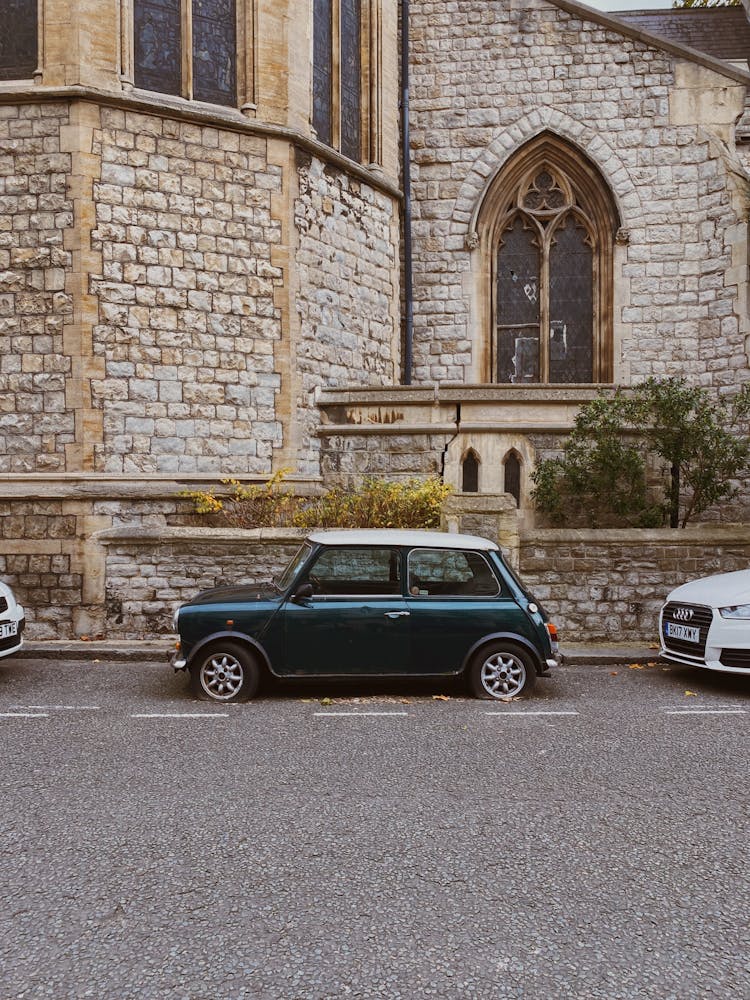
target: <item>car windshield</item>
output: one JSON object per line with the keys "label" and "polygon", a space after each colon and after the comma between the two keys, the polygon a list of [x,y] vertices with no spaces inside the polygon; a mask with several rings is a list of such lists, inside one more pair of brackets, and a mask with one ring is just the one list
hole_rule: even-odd
{"label": "car windshield", "polygon": [[295,578],[299,570],[309,556],[312,550],[310,543],[305,542],[294,555],[285,569],[274,581],[279,591],[285,591]]}

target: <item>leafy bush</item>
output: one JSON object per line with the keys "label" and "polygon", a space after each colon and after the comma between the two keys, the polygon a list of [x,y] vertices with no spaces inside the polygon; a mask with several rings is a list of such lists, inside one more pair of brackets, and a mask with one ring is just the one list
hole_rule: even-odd
{"label": "leafy bush", "polygon": [[283,470],[273,475],[264,486],[244,486],[235,479],[221,480],[229,489],[226,496],[218,497],[214,491],[193,491],[180,494],[191,498],[197,513],[218,516],[226,524],[237,527],[348,527],[439,528],[442,505],[451,490],[437,477],[396,482],[372,478],[366,479],[358,490],[331,489],[320,498],[309,499],[279,488],[288,470]]}
{"label": "leafy bush", "polygon": [[746,384],[731,400],[717,400],[705,389],[688,385],[684,378],[650,379],[628,391],[618,390],[611,396],[601,396],[579,410],[563,457],[542,461],[535,470],[533,497],[537,505],[556,524],[570,524],[655,526],[668,523],[673,527],[685,526],[691,518],[735,492],[732,482],[746,466],[750,447],[746,434],[737,432],[750,413],[750,390]]}

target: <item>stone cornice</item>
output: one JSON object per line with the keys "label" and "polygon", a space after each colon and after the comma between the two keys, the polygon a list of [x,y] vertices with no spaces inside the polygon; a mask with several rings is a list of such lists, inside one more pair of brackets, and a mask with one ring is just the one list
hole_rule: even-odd
{"label": "stone cornice", "polygon": [[659,49],[678,57],[701,65],[708,69],[744,85],[750,86],[750,72],[739,69],[720,59],[628,24],[618,18],[616,14],[599,11],[575,0],[549,0],[552,4],[581,19],[594,22],[608,29],[642,43],[651,48]]}
{"label": "stone cornice", "polygon": [[0,104],[35,103],[45,101],[86,101],[99,105],[132,112],[175,118],[186,122],[284,141],[359,179],[374,188],[400,201],[403,197],[401,189],[389,180],[380,170],[366,167],[344,156],[337,151],[293,128],[249,119],[238,110],[203,104],[165,95],[156,95],[143,91],[117,93],[84,86],[50,87],[13,83],[12,85],[0,84]]}

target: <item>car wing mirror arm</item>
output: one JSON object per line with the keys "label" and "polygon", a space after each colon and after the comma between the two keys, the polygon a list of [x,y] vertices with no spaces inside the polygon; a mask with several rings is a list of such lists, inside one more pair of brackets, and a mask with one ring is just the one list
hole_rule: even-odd
{"label": "car wing mirror arm", "polygon": [[314,592],[312,584],[308,582],[299,585],[295,590],[292,596],[292,600],[296,603],[303,603],[312,598]]}

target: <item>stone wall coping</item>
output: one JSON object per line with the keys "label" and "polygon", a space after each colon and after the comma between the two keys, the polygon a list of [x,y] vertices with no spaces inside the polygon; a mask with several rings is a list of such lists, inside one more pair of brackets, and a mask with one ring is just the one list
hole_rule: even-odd
{"label": "stone wall coping", "polygon": [[284,140],[360,179],[372,187],[400,201],[404,198],[400,187],[388,180],[382,170],[369,167],[352,160],[308,135],[287,126],[248,119],[239,109],[224,108],[197,104],[184,98],[167,95],[158,95],[136,90],[125,93],[118,93],[88,86],[74,85],[63,87],[51,87],[40,85],[19,85],[14,81],[12,86],[0,85],[0,104],[52,101],[84,101],[128,111],[176,118],[183,121],[267,138]]}
{"label": "stone wall coping", "polygon": [[214,542],[244,545],[255,542],[293,543],[305,538],[310,533],[309,529],[299,528],[281,528],[269,527],[248,529],[216,527],[197,527],[193,526],[148,528],[135,526],[107,529],[98,533],[94,536],[99,543],[106,546],[132,543],[148,547],[177,542],[198,542],[204,545]]}
{"label": "stone wall coping", "polygon": [[[261,486],[268,482],[269,476],[228,475],[220,473],[207,475],[192,474],[172,479],[156,474],[142,474],[136,479],[130,477],[91,473],[41,474],[0,474],[0,500],[37,499],[154,499],[177,498],[183,492],[205,490],[211,488],[221,489],[221,480],[230,478],[235,479],[247,486],[256,485]],[[290,475],[282,480],[286,486],[303,495],[314,495],[321,492],[321,478]]]}
{"label": "stone wall coping", "polygon": [[565,545],[584,543],[619,546],[631,543],[635,545],[709,545],[717,543],[750,543],[750,524],[725,524],[701,523],[680,529],[664,528],[587,528],[569,529],[537,528],[520,530],[519,537],[521,546],[538,544],[542,546]]}
{"label": "stone wall coping", "polygon": [[366,386],[318,390],[316,401],[322,407],[336,405],[401,405],[449,402],[487,401],[546,402],[553,404],[563,401],[584,402],[597,397],[601,392],[614,392],[615,384],[603,383],[559,386],[542,384],[533,387],[482,383],[468,385],[455,383],[418,386],[396,386],[387,388]]}
{"label": "stone wall coping", "polygon": [[651,48],[656,48],[691,62],[697,63],[719,74],[746,85],[750,85],[750,72],[731,65],[723,60],[680,43],[662,37],[622,21],[614,13],[599,11],[575,0],[550,0],[554,5],[583,20],[597,23],[611,30],[640,42]]}

